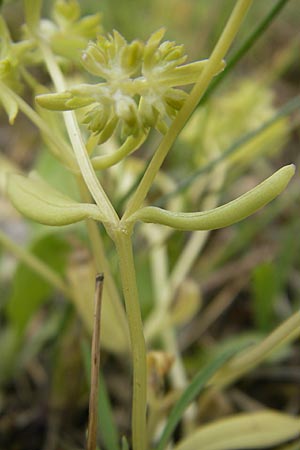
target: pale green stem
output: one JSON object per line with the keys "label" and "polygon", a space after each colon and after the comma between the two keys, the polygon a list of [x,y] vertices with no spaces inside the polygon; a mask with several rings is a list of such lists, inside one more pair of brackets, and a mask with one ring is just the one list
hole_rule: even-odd
{"label": "pale green stem", "polygon": [[[168,260],[166,246],[162,245],[159,247],[152,247],[150,255],[151,261],[152,275],[154,290],[154,296],[156,304],[156,308],[164,310],[163,319],[163,325],[161,329],[161,334],[165,350],[174,356],[174,361],[170,373],[170,379],[172,384],[175,389],[183,389],[187,386],[188,381],[180,352],[178,348],[176,337],[176,333],[170,321],[169,312],[166,308],[165,304],[168,306],[173,297],[170,291],[171,286],[169,285],[168,272]],[[189,425],[195,417],[196,412],[193,404],[191,405],[184,416],[184,427],[186,432],[188,431]]]}
{"label": "pale green stem", "polygon": [[[109,299],[113,306],[117,321],[123,329],[129,330],[123,306],[113,277],[111,271],[110,266],[105,253],[104,247],[97,223],[93,220],[87,218],[86,224],[89,237],[97,271],[99,273],[103,272],[105,275],[105,282],[104,289],[107,289]],[[85,202],[90,203],[91,199],[90,194],[86,186],[81,177],[77,177],[81,197]],[[129,340],[128,342],[128,348],[129,346]]]}
{"label": "pale green stem", "polygon": [[57,150],[57,157],[64,163],[66,162],[72,171],[75,172],[79,170],[73,156],[70,148],[65,141],[56,136],[53,132],[48,126],[46,122],[38,115],[34,109],[17,94],[8,87],[7,85],[0,81],[0,89],[12,98],[17,104],[19,108],[27,117],[49,140],[54,145]]}
{"label": "pale green stem", "polygon": [[[110,225],[117,224],[119,220],[117,214],[101,185],[94,171],[81,134],[76,118],[75,113],[71,111],[67,111],[63,113],[65,123],[70,140],[72,144],[76,159],[84,180],[91,194],[101,211],[106,217],[106,221],[109,229]],[[39,45],[44,57],[48,71],[57,90],[59,92],[66,90],[65,80],[61,71],[50,48],[40,40]]]}
{"label": "pale green stem", "polygon": [[236,5],[221,36],[214,49],[203,71],[185,103],[177,115],[169,130],[161,142],[145,173],[124,214],[123,220],[125,220],[140,208],[148,192],[152,185],[153,181],[170,149],[186,122],[204,94],[217,70],[217,68],[221,63],[237,33],[246,14],[253,0],[239,0]]}
{"label": "pale green stem", "polygon": [[66,297],[71,298],[72,294],[68,286],[60,276],[53,270],[41,260],[32,253],[26,249],[18,245],[4,233],[0,229],[0,243],[10,252],[17,258],[40,276],[51,285],[63,293]]}
{"label": "pale green stem", "polygon": [[[87,152],[77,123],[75,114],[69,111],[64,113],[64,117],[66,126],[82,176],[90,192],[98,206],[107,218],[106,228],[115,243],[118,254],[127,315],[133,356],[133,396],[132,419],[132,438],[134,450],[145,450],[146,446],[146,392],[147,388],[146,367],[146,350],[135,276],[135,271],[131,243],[131,239],[128,230],[120,230],[118,216],[105,193],[95,173]],[[44,56],[48,69],[56,88],[60,92],[66,89],[63,76],[50,49],[42,43],[39,43]]]}
{"label": "pale green stem", "polygon": [[143,327],[140,310],[134,263],[130,233],[126,230],[115,230],[114,239],[119,259],[119,264],[124,295],[129,327],[131,344],[133,355],[133,393],[132,416],[132,438],[133,450],[146,450],[146,412],[147,390],[147,376],[146,353],[146,347],[143,332]]}
{"label": "pale green stem", "polygon": [[[210,231],[197,231],[192,233],[190,238],[180,255],[166,284],[168,287],[168,295],[166,295],[163,304],[157,304],[154,310],[148,318],[145,327],[145,335],[147,340],[151,340],[164,329],[164,318],[171,301],[180,285],[184,280],[190,271],[196,259],[199,255],[205,244],[209,235]],[[203,205],[204,209],[208,208],[208,209],[216,207],[218,203],[219,197],[218,193],[224,181],[226,170],[226,164],[224,163],[216,167],[216,169],[206,179],[206,183],[211,180],[209,186],[214,193],[206,197]]]}
{"label": "pale green stem", "polygon": [[137,150],[143,143],[147,137],[148,133],[144,133],[136,138],[131,136],[125,141],[123,145],[111,154],[107,155],[103,155],[94,157],[91,160],[94,170],[102,170],[106,168],[110,167],[118,163],[128,155]]}
{"label": "pale green stem", "polygon": [[226,386],[242,376],[245,373],[247,373],[263,361],[274,351],[298,338],[300,334],[300,312],[296,312],[289,318],[279,326],[260,343],[246,350],[229,361],[213,378],[210,383],[210,385],[217,388]]}

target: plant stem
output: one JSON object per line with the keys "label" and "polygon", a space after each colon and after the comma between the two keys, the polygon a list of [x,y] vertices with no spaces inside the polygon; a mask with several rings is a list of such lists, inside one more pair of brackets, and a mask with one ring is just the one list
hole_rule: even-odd
{"label": "plant stem", "polygon": [[138,210],[142,204],[152,184],[154,179],[170,149],[177,137],[200,100],[206,91],[216,71],[216,69],[221,63],[237,33],[244,18],[253,0],[239,0],[236,5],[210,57],[208,62],[188,98],[181,109],[178,113],[169,130],[162,140],[143,177],[124,214],[124,220],[128,219],[128,217]]}
{"label": "plant stem", "polygon": [[[209,231],[197,231],[192,233],[189,240],[186,244],[177,260],[171,273],[166,283],[162,283],[165,287],[160,296],[164,298],[164,303],[159,302],[154,308],[152,312],[148,317],[145,326],[145,335],[148,341],[152,340],[164,330],[164,321],[171,301],[180,285],[187,276],[205,244],[209,235]],[[216,167],[210,176],[206,178],[205,189],[214,192],[205,198],[202,206],[204,210],[214,208],[218,205],[219,197],[218,193],[220,190],[224,181],[226,173],[226,164],[223,163]]]}
{"label": "plant stem", "polygon": [[91,363],[91,384],[89,406],[88,436],[87,443],[87,450],[96,450],[97,444],[98,416],[98,403],[99,381],[100,357],[100,336],[101,318],[102,296],[104,278],[103,274],[98,274],[96,277],[95,296],[94,303],[94,326],[92,340]]}
{"label": "plant stem", "polygon": [[279,0],[262,20],[258,25],[256,29],[252,32],[248,38],[243,44],[231,57],[228,61],[224,70],[218,77],[214,79],[201,100],[200,104],[203,105],[208,99],[211,95],[224,79],[232,70],[242,58],[253,46],[259,38],[266,30],[288,2],[290,0]]}
{"label": "plant stem", "polygon": [[12,253],[21,261],[34,271],[50,284],[56,288],[64,294],[67,298],[72,298],[72,294],[68,286],[58,274],[47,265],[28,250],[19,246],[4,233],[0,229],[0,242],[6,249]]}
{"label": "plant stem", "polygon": [[[122,328],[128,331],[128,326],[123,305],[121,301],[119,293],[112,275],[109,263],[106,256],[104,247],[97,223],[91,219],[85,220],[91,247],[95,262],[97,272],[103,272],[105,275],[105,285],[104,289],[107,289],[110,301],[114,309],[116,319]],[[77,179],[79,189],[82,200],[88,203],[91,203],[91,196],[82,178],[79,176]],[[129,347],[129,335],[128,337],[128,349]]]}
{"label": "plant stem", "polygon": [[132,440],[133,450],[146,450],[146,411],[147,389],[146,356],[146,347],[143,332],[143,327],[140,310],[133,255],[131,239],[130,233],[126,230],[115,230],[114,239],[119,259],[119,264],[124,295],[129,327],[131,344],[133,355],[133,394],[132,417]]}

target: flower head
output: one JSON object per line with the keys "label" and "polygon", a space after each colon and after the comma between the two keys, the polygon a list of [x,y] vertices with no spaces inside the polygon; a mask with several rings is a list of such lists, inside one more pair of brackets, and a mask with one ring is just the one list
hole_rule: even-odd
{"label": "flower head", "polygon": [[103,142],[108,139],[120,123],[122,136],[136,135],[142,130],[146,131],[153,127],[164,133],[168,126],[182,106],[188,94],[178,87],[194,83],[205,65],[206,61],[201,61],[189,64],[184,64],[187,58],[183,46],[169,41],[162,41],[166,30],[162,29],[151,35],[146,44],[137,39],[129,43],[116,31],[107,36],[99,36],[96,41],[90,42],[82,55],[82,65],[92,75],[100,78],[100,82],[96,84],[84,84],[76,86],[63,93],[40,96],[36,99],[41,106],[51,109],[61,110],[76,109],[87,106],[87,110],[83,120],[93,134],[99,136],[99,143]]}

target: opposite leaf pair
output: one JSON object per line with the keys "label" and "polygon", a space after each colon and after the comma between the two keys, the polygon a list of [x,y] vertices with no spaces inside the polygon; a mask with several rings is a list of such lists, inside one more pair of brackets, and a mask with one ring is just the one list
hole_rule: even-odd
{"label": "opposite leaf pair", "polygon": [[[225,227],[235,223],[252,214],[279,195],[285,188],[296,170],[293,164],[280,169],[256,187],[234,200],[222,206],[207,211],[188,213],[173,212],[154,207],[143,207],[127,219],[130,224],[139,221],[157,223],[181,230],[210,230]],[[18,174],[10,174],[7,188],[8,196],[16,208],[24,215],[33,220],[46,225],[61,226],[77,222],[89,218],[99,221],[106,220],[97,205],[77,202],[56,190],[35,175],[28,178]]]}

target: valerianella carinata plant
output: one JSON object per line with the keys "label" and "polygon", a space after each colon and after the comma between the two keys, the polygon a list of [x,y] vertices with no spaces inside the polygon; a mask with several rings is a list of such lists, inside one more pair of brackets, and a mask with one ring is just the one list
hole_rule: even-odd
{"label": "valerianella carinata plant", "polygon": [[[173,143],[203,96],[211,82],[224,68],[226,55],[253,0],[238,0],[214,49],[208,59],[188,63],[183,46],[165,39],[165,29],[160,29],[152,34],[146,42],[137,39],[129,42],[117,31],[103,35],[99,14],[81,18],[79,4],[74,0],[56,0],[51,19],[40,19],[42,0],[24,0],[26,24],[23,28],[24,41],[13,44],[3,21],[1,21],[0,99],[12,124],[19,109],[38,127],[50,151],[73,174],[78,186],[81,200],[71,198],[50,185],[36,173],[25,176],[19,173],[10,173],[7,177],[7,194],[14,206],[29,219],[51,226],[63,226],[85,220],[98,273],[103,271],[107,281],[104,291],[104,309],[113,304],[115,319],[108,328],[124,330],[124,342],[129,331],[133,376],[132,418],[131,423],[132,432],[131,441],[133,450],[150,449],[157,436],[159,426],[147,430],[146,414],[147,406],[147,350],[141,316],[132,244],[133,227],[137,222],[152,223],[186,231],[211,230],[229,226],[247,217],[272,200],[284,190],[294,173],[293,165],[283,167],[249,192],[226,204],[199,212],[174,211],[149,205],[148,194]],[[137,175],[128,203],[120,208],[112,203],[113,193],[107,190],[97,172],[123,163],[126,157],[139,150],[154,128],[161,141],[144,168],[142,178]],[[105,253],[99,223],[101,223],[116,249],[127,321]],[[51,81],[50,86],[41,86],[30,69],[38,66],[46,69]],[[171,425],[168,421],[158,441],[158,449],[162,450],[170,438],[176,419]],[[35,97],[35,106],[30,106],[21,96],[24,84],[31,88]],[[58,111],[62,120],[54,120],[55,130],[49,125],[57,116]],[[191,449],[179,443],[178,449]],[[151,400],[148,395],[149,408],[151,417]],[[214,122],[210,129],[218,129]]]}

